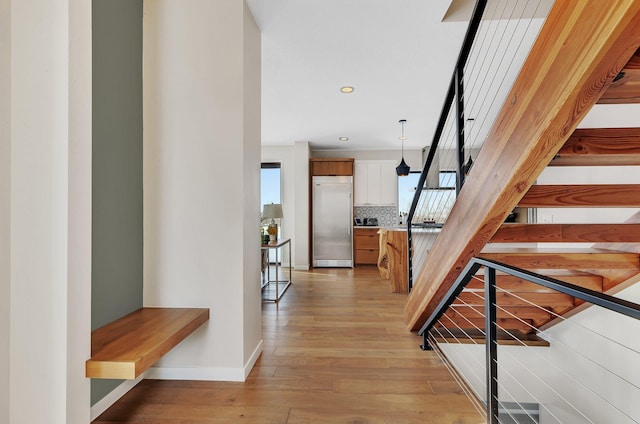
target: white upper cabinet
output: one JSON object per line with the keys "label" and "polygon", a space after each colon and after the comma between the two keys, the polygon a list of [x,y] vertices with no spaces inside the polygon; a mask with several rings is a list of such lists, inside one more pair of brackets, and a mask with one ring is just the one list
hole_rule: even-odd
{"label": "white upper cabinet", "polygon": [[356,206],[371,205],[396,205],[397,201],[397,177],[395,171],[396,161],[378,160],[355,160],[354,165],[354,203]]}

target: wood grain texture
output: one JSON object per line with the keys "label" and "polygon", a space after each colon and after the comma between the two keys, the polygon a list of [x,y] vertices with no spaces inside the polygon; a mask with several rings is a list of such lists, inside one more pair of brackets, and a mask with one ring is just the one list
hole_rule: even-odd
{"label": "wood grain texture", "polygon": [[209,308],[141,308],[111,323],[92,331],[92,357],[86,363],[86,376],[90,378],[119,379],[134,379],[151,366],[170,350],[209,319]]}
{"label": "wood grain texture", "polygon": [[[640,243],[626,242],[618,242],[620,243],[608,244],[602,244],[598,243],[592,247],[599,248],[610,249],[612,250],[630,252],[640,253]],[[640,212],[635,213],[635,214],[625,221],[625,224],[640,224]]]}
{"label": "wood grain texture", "polygon": [[560,243],[569,242],[612,243],[640,243],[640,224],[514,224],[508,223],[501,226],[491,239],[490,243],[521,243],[556,242]]}
{"label": "wood grain texture", "polygon": [[610,85],[598,102],[602,104],[621,104],[640,103],[640,50],[638,50],[621,71],[625,74],[621,78]]}
{"label": "wood grain texture", "polygon": [[[577,271],[567,271],[559,272],[552,270],[535,270],[533,271],[549,277],[554,278],[582,287],[601,292],[603,285],[603,276]],[[499,289],[515,293],[524,292],[534,292],[545,293],[554,291],[534,283],[510,275],[498,274],[496,277],[496,284]],[[466,288],[480,290],[484,288],[484,276],[479,275],[477,279],[473,279],[467,284]]]}
{"label": "wood grain texture", "polygon": [[311,271],[294,271],[295,282],[278,304],[263,303],[263,352],[245,382],[187,381],[144,380],[95,420],[95,424],[117,423],[191,424],[230,423],[380,423],[482,423],[484,419],[457,386],[452,376],[434,352],[425,352],[418,349],[423,339],[407,331],[403,319],[403,307],[406,297],[390,293],[388,280],[381,279],[375,266],[352,269],[318,269]]}
{"label": "wood grain texture", "polygon": [[577,129],[562,147],[549,165],[554,166],[617,166],[640,165],[640,128],[596,128],[592,129]]}
{"label": "wood grain texture", "polygon": [[354,158],[310,158],[310,176],[353,176],[353,168]]}
{"label": "wood grain texture", "polygon": [[519,268],[530,269],[561,269],[580,270],[603,269],[615,269],[636,270],[640,269],[639,255],[635,253],[623,252],[618,252],[602,249],[582,248],[568,249],[526,248],[495,248],[488,246],[478,256],[483,258],[505,263]]}
{"label": "wood grain texture", "polygon": [[[468,318],[459,315],[455,317],[450,317],[446,316],[440,319],[440,323],[435,327],[439,328],[442,334],[446,334],[446,330],[442,330],[443,328],[472,329],[480,330],[484,331],[485,327],[485,320],[482,318]],[[524,334],[528,334],[535,331],[533,320],[527,319],[505,318],[498,318],[496,322],[500,330],[512,331],[514,330],[522,332]]]}
{"label": "wood grain texture", "polygon": [[380,237],[378,233],[378,228],[354,228],[354,259],[356,265],[376,265],[378,262]]}
{"label": "wood grain texture", "polygon": [[576,128],[578,124],[640,46],[640,2],[632,0],[619,0],[599,3],[597,8],[588,2],[577,0],[557,0],[554,5],[482,148],[441,233],[415,282],[405,307],[405,317],[408,329],[418,330],[449,289],[467,262],[482,249]]}
{"label": "wood grain texture", "polygon": [[379,252],[377,262],[377,266],[381,277],[385,279],[390,279],[388,256],[387,251],[387,243],[386,245],[387,237],[387,229],[380,229],[378,233],[379,233]]}
{"label": "wood grain texture", "polygon": [[[551,313],[547,310],[542,309],[534,306],[517,306],[519,307],[504,306],[497,310],[497,317],[504,319],[517,318],[525,320],[530,320],[537,326],[550,321],[552,317]],[[446,312],[445,315],[453,317],[458,316],[463,316],[475,319],[482,319],[485,317],[484,306],[480,307],[465,305],[455,305]]]}
{"label": "wood grain texture", "polygon": [[[496,293],[497,305],[502,306],[512,306],[510,307],[526,306],[531,307],[536,306],[548,310],[556,310],[574,306],[574,301],[572,296],[567,295],[560,293],[545,293],[529,292],[511,293],[499,291]],[[461,305],[484,306],[484,292],[465,292],[463,291],[453,303],[457,305]]]}
{"label": "wood grain texture", "polygon": [[585,184],[583,185],[536,185],[532,186],[518,204],[519,207],[535,208],[536,207],[640,207],[640,184]]}
{"label": "wood grain texture", "polygon": [[[470,330],[459,330],[447,329],[446,333],[442,334],[437,334],[432,338],[439,343],[468,344],[477,345],[481,345],[485,343],[483,332]],[[525,346],[537,346],[546,347],[550,346],[549,342],[532,334],[525,334],[517,330],[510,332],[505,332],[498,329],[497,338],[497,345]]]}
{"label": "wood grain texture", "polygon": [[391,291],[394,293],[408,293],[408,270],[406,261],[407,255],[407,231],[402,231],[387,230],[387,253],[389,265],[389,270],[391,285]]}

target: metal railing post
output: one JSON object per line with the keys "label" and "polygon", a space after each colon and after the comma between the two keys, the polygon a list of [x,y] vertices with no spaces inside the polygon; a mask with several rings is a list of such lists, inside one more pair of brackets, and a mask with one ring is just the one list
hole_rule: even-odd
{"label": "metal railing post", "polygon": [[[432,166],[437,149],[453,102],[459,90],[459,97],[455,107],[464,107],[462,96],[462,74],[468,59],[486,7],[488,0],[476,0],[472,16],[456,65],[449,87],[429,151],[427,159],[423,168],[409,212],[407,221],[408,241],[408,287],[410,292],[413,286],[413,268],[412,255],[413,251],[411,229],[411,225],[420,196],[425,185],[428,173]],[[458,166],[456,187],[458,193],[464,178],[463,168],[464,164],[464,141],[462,147],[462,159],[458,159]],[[464,113],[458,113],[458,120],[462,119],[462,124],[458,123],[458,135],[464,130]]]}
{"label": "metal railing post", "polygon": [[407,228],[407,250],[408,260],[407,264],[408,270],[407,268],[408,283],[407,281],[408,287],[408,292],[411,292],[413,285],[413,262],[412,264],[413,250],[412,236],[411,227],[410,221]]}
{"label": "metal railing post", "polygon": [[497,327],[496,322],[497,318],[496,303],[496,269],[485,266],[485,323],[486,363],[487,403],[487,424],[497,424],[499,409],[498,403],[497,348]]}
{"label": "metal railing post", "polygon": [[454,74],[455,86],[455,95],[456,107],[455,111],[456,115],[456,146],[457,152],[456,157],[457,161],[456,174],[456,195],[459,194],[463,184],[465,175],[463,171],[463,167],[465,162],[465,139],[464,126],[465,122],[464,99],[464,84],[463,67],[458,66]]}

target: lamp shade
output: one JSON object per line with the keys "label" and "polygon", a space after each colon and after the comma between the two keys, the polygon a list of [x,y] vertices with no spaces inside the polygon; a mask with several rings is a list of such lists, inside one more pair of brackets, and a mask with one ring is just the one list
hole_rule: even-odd
{"label": "lamp shade", "polygon": [[398,176],[407,176],[410,171],[410,167],[406,163],[404,159],[404,141],[408,137],[405,137],[404,132],[404,125],[407,121],[405,119],[401,119],[399,122],[401,125],[401,135],[399,138],[402,143],[402,151],[401,162],[396,168],[396,172]]}
{"label": "lamp shade", "polygon": [[281,204],[265,204],[263,208],[263,219],[272,219],[281,218],[283,217],[283,213]]}
{"label": "lamp shade", "polygon": [[396,168],[396,172],[398,176],[406,176],[408,175],[410,171],[410,167],[408,166],[404,160],[404,158],[402,158],[401,162]]}

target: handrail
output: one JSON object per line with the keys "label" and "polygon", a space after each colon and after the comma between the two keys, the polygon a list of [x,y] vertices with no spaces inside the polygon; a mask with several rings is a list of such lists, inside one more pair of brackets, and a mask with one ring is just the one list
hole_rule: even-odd
{"label": "handrail", "polygon": [[[448,90],[425,165],[421,173],[407,218],[408,258],[408,290],[411,291],[413,283],[412,244],[411,225],[414,214],[431,167],[451,108],[455,98],[459,107],[463,107],[463,95],[462,84],[465,66],[467,62],[487,4],[488,0],[477,0],[464,40],[449,86]],[[462,172],[463,162],[459,160],[457,173],[458,177],[456,186],[458,191],[462,185],[464,177]],[[458,132],[458,154],[464,156],[464,139],[460,128]],[[464,119],[464,110],[458,110],[458,122]]]}
{"label": "handrail", "polygon": [[496,270],[562,293],[635,319],[640,320],[640,305],[626,300],[535,273],[492,260],[474,257],[468,263],[438,306],[418,333],[423,336],[424,342],[421,348],[425,350],[430,350],[428,335],[430,331],[481,267],[485,267],[484,295],[485,301],[485,327],[487,402],[487,422],[491,424],[498,423],[499,404],[498,400],[497,323],[496,290]]}
{"label": "handrail", "polygon": [[557,291],[636,319],[640,319],[640,305],[632,302],[617,298],[613,296],[582,287],[499,262],[487,259],[474,257],[466,266],[450,290],[440,303],[437,308],[417,334],[422,335],[431,329],[480,268],[484,266]]}

